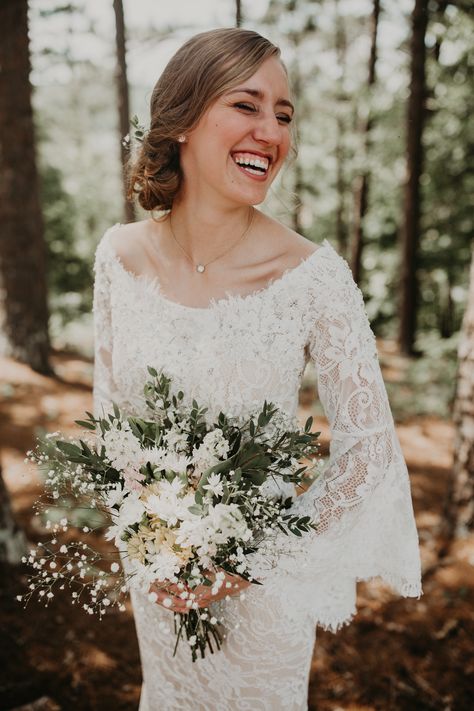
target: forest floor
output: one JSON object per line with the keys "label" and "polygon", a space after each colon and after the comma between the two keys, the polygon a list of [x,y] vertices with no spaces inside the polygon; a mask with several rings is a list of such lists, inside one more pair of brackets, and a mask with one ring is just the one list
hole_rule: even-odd
{"label": "forest floor", "polygon": [[[409,469],[423,564],[423,595],[420,600],[399,598],[378,580],[358,583],[358,612],[352,623],[342,628],[336,635],[319,628],[310,677],[310,711],[421,711],[435,709],[447,711],[467,711],[474,708],[474,538],[456,542],[441,560],[438,553],[446,546],[439,533],[452,459],[452,424],[433,417],[417,417],[398,426],[398,432]],[[14,598],[25,590],[26,570],[21,566],[7,568],[0,589],[0,711],[13,709],[83,711],[133,711],[138,705],[141,678],[139,657],[131,612],[112,613],[92,622],[80,608],[71,606],[67,590],[62,597],[57,595],[49,608],[31,602],[25,610]],[[8,359],[0,360],[0,444],[4,479],[11,496],[15,517],[32,544],[39,540],[38,521],[32,514],[32,504],[42,488],[36,475],[24,462],[25,452],[31,448],[39,428],[71,432],[71,423],[91,407],[92,364],[82,357],[57,352],[52,356],[56,377],[44,377]],[[301,394],[301,416],[305,420],[314,405],[307,389]],[[322,441],[327,453],[328,431],[322,418],[316,418],[316,427],[322,430]],[[383,374],[391,378],[390,367]]]}

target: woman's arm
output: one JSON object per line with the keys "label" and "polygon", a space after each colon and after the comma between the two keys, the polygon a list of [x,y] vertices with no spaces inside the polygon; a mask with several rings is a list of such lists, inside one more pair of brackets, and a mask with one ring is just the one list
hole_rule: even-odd
{"label": "woman's arm", "polygon": [[317,520],[316,536],[342,530],[354,523],[354,518],[381,482],[394,473],[394,464],[406,469],[399,445],[379,364],[375,340],[365,310],[361,292],[354,282],[347,263],[335,254],[336,266],[333,283],[329,291],[316,307],[309,349],[317,374],[318,394],[330,426],[331,436],[329,464],[306,492],[297,498],[290,512],[310,515]]}

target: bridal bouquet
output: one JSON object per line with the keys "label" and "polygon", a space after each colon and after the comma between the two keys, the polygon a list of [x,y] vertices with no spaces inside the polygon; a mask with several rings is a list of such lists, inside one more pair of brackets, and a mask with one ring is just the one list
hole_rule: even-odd
{"label": "bridal bouquet", "polygon": [[[261,585],[249,572],[249,556],[278,529],[287,535],[301,536],[316,526],[309,516],[298,517],[287,513],[293,499],[276,493],[272,482],[290,482],[300,487],[309,469],[300,462],[317,454],[319,433],[311,433],[312,417],[301,430],[284,429],[278,408],[265,401],[260,412],[244,420],[220,414],[210,427],[203,417],[208,408],[201,408],[194,399],[191,408],[183,406],[183,392],[170,396],[171,379],[149,366],[150,378],[144,390],[149,419],[126,415],[117,406],[100,418],[87,413],[87,420],[76,421],[87,433],[79,440],[64,439],[57,433],[46,435],[27,457],[45,473],[48,502],[37,507],[48,515],[46,526],[53,535],[49,543],[39,543],[24,560],[33,567],[27,594],[18,598],[27,602],[35,592],[49,604],[56,586],[71,588],[73,602],[81,604],[87,613],[101,615],[113,604],[124,610],[123,597],[129,588],[144,592],[152,602],[157,600],[156,587],[175,584],[188,611],[174,613],[175,655],[180,638],[185,635],[194,661],[214,644],[220,649],[223,631],[212,607],[200,607],[193,591],[204,584],[216,595],[228,573]],[[116,559],[111,565],[95,531],[106,527],[106,539],[113,540],[123,563],[123,572]],[[95,544],[70,539],[70,525],[95,538]]]}

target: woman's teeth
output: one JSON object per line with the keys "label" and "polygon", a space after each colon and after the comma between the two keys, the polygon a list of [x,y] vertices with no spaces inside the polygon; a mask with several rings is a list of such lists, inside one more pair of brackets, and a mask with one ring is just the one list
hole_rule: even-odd
{"label": "woman's teeth", "polygon": [[248,172],[252,174],[259,175],[265,174],[267,172],[269,163],[268,159],[256,157],[242,156],[233,156],[234,162]]}

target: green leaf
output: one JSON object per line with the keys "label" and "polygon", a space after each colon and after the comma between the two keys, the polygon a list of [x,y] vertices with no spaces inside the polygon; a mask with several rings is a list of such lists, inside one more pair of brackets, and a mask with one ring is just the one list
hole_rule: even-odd
{"label": "green leaf", "polygon": [[59,440],[56,443],[57,448],[61,451],[67,456],[81,456],[81,449],[76,445],[72,443]]}
{"label": "green leaf", "polygon": [[234,471],[234,473],[231,479],[233,481],[237,484],[239,484],[241,480],[242,476],[242,471],[240,467]]}
{"label": "green leaf", "polygon": [[78,420],[73,421],[80,426],[89,430],[95,430],[96,428],[95,424],[88,421]]}
{"label": "green leaf", "polygon": [[260,470],[251,470],[244,473],[246,478],[250,479],[254,485],[260,486],[266,481],[267,477],[267,472]]}

